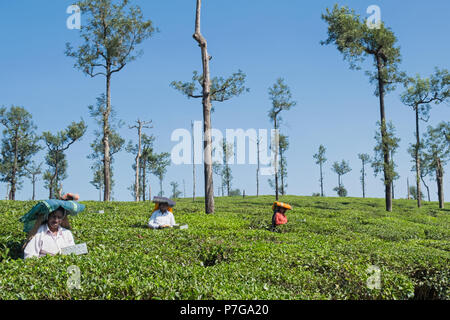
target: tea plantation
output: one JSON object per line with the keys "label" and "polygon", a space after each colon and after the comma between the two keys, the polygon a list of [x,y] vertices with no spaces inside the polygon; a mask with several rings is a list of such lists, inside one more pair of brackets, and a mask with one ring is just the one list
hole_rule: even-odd
{"label": "tea plantation", "polygon": [[[184,230],[152,230],[145,228],[154,204],[127,202],[83,202],[87,209],[78,216],[70,218],[76,243],[87,243],[89,254],[82,256],[51,256],[24,261],[21,257],[21,247],[25,238],[19,218],[33,206],[34,202],[0,201],[0,299],[450,299],[450,209],[439,210],[436,202],[427,203],[419,210],[413,200],[394,200],[392,214],[384,211],[384,199],[334,198],[287,196],[280,199],[293,205],[294,209],[288,212],[288,224],[273,232],[267,231],[271,218],[272,196],[216,198],[216,214],[204,215],[203,200],[179,199],[174,213],[177,224],[188,224],[189,228]],[[81,288],[71,290],[66,283],[69,277],[68,266],[78,266],[81,273]],[[367,269],[372,266],[380,269],[380,287],[368,286],[367,281],[371,274]]]}

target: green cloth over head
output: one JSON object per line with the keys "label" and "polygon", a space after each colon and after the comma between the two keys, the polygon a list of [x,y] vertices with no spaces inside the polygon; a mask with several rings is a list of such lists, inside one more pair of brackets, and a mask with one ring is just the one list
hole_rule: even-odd
{"label": "green cloth over head", "polygon": [[44,220],[47,220],[50,213],[61,207],[65,210],[67,214],[72,215],[76,215],[81,212],[85,209],[85,205],[78,203],[74,201],[68,201],[51,199],[49,200],[41,201],[37,204],[27,213],[18,220],[24,223],[23,231],[27,233],[32,229],[36,221],[39,216],[44,216]]}

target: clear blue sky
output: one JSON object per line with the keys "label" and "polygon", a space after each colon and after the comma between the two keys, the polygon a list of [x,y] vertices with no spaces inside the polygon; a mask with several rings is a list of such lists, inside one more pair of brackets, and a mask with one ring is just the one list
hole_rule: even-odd
{"label": "clear blue sky", "polygon": [[[350,196],[361,196],[359,152],[373,155],[374,135],[379,114],[378,101],[363,71],[352,71],[334,46],[321,46],[319,42],[327,37],[327,27],[320,17],[327,7],[332,7],[336,0],[298,1],[239,0],[219,1],[205,0],[202,14],[202,31],[209,43],[212,76],[226,76],[239,69],[246,73],[250,92],[225,103],[217,104],[212,120],[214,127],[223,130],[227,128],[271,128],[267,115],[270,105],[267,90],[278,77],[283,77],[291,88],[297,106],[284,114],[282,132],[291,138],[288,154],[288,194],[309,195],[319,191],[319,170],[312,157],[321,143],[326,146],[328,161],[324,167],[325,195],[334,197],[338,178],[330,169],[333,161],[348,160],[353,170],[342,178]],[[68,177],[64,182],[64,190],[79,193],[84,200],[98,199],[98,193],[91,184],[90,160],[86,158],[96,125],[89,116],[88,108],[105,89],[104,78],[91,79],[72,67],[74,61],[64,55],[66,42],[79,43],[79,31],[66,29],[67,8],[73,1],[59,0],[36,1],[26,0],[2,0],[0,4],[0,38],[2,42],[0,81],[0,106],[21,105],[32,113],[39,132],[61,130],[74,120],[84,119],[88,124],[88,133],[68,150]],[[202,120],[201,100],[187,99],[169,86],[172,80],[189,80],[193,71],[201,68],[200,50],[193,39],[195,0],[175,0],[155,1],[133,0],[133,4],[141,6],[145,17],[151,19],[161,31],[142,45],[144,55],[112,77],[112,101],[119,117],[129,124],[139,118],[153,121],[155,127],[147,132],[156,135],[157,152],[170,151],[176,143],[170,141],[171,132],[178,128],[190,129],[191,120]],[[365,17],[368,5],[377,4],[381,9],[382,19],[395,33],[399,40],[402,57],[401,69],[413,74],[429,75],[435,66],[448,69],[450,21],[448,17],[450,2],[446,0],[416,1],[394,1],[354,0],[337,2],[351,7]],[[413,140],[415,114],[398,100],[402,87],[386,96],[386,119],[392,120],[401,139],[400,148],[395,158],[401,178],[396,183],[396,197],[406,197],[406,177],[412,182],[411,161],[406,149]],[[114,199],[126,201],[132,200],[128,187],[133,183],[132,155],[122,152],[116,156]],[[254,165],[232,165],[233,186],[253,195],[256,191]],[[170,194],[170,181],[178,181],[183,192],[183,178],[188,196],[192,193],[192,167],[188,165],[171,165],[164,181],[165,194]],[[450,108],[445,105],[433,106],[429,123],[421,123],[422,133],[426,126],[450,119]],[[383,197],[383,183],[374,177],[369,167],[367,182],[367,196]],[[30,182],[25,179],[23,189],[18,192],[18,199],[26,200],[31,198]],[[197,193],[203,195],[203,166],[197,166]],[[41,200],[49,195],[41,180],[37,182],[37,195]],[[126,126],[119,131],[127,140],[135,138],[135,133]],[[444,194],[450,197],[450,172],[447,165]],[[261,178],[261,194],[272,193],[265,176]],[[437,201],[436,182],[429,181],[432,200]],[[0,197],[5,198],[6,185],[0,183]],[[151,176],[154,192],[159,189],[156,178]],[[36,161],[42,161],[46,152],[42,151],[36,156]]]}

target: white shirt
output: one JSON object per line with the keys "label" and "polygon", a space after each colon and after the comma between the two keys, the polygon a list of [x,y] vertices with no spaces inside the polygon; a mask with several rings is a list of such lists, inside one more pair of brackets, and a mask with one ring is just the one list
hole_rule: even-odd
{"label": "white shirt", "polygon": [[74,239],[72,234],[70,230],[60,227],[59,228],[56,235],[53,235],[49,228],[47,224],[43,224],[38,230],[35,236],[29,242],[24,250],[24,257],[25,259],[33,257],[41,257],[50,254],[55,255],[61,253],[61,249],[67,247],[75,245]]}
{"label": "white shirt", "polygon": [[156,210],[152,215],[150,219],[148,224],[150,228],[155,229],[163,225],[170,225],[172,228],[175,224],[174,214],[167,210],[164,214],[160,210]]}

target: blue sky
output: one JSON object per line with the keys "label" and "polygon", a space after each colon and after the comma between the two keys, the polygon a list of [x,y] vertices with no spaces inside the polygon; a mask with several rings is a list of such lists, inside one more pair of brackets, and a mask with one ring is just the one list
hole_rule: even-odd
{"label": "blue sky", "polygon": [[[270,107],[267,89],[281,76],[290,87],[297,106],[283,114],[282,133],[289,135],[290,147],[287,153],[288,169],[288,194],[309,195],[319,191],[319,169],[312,157],[322,143],[327,149],[327,162],[324,167],[325,195],[335,196],[333,189],[337,184],[337,176],[331,170],[332,162],[346,159],[353,170],[342,178],[350,196],[361,196],[359,152],[373,155],[374,135],[379,114],[378,100],[373,94],[374,89],[363,71],[352,71],[334,46],[322,46],[319,41],[327,39],[327,28],[320,15],[335,3],[349,6],[365,17],[367,7],[374,4],[380,6],[382,19],[392,29],[399,40],[402,57],[401,69],[411,74],[430,75],[435,67],[448,68],[450,22],[448,15],[450,4],[447,0],[417,1],[355,1],[244,0],[215,1],[205,0],[202,12],[202,31],[208,42],[212,76],[226,76],[241,68],[246,74],[250,92],[226,102],[214,105],[216,110],[212,117],[213,126],[223,131],[227,128],[272,128],[267,113]],[[20,105],[32,113],[39,132],[61,130],[74,120],[84,119],[89,126],[87,134],[67,151],[68,177],[63,184],[65,191],[79,193],[84,200],[98,200],[98,191],[88,182],[92,179],[91,160],[87,159],[96,123],[89,117],[88,108],[104,90],[105,78],[90,78],[73,68],[74,61],[64,55],[66,42],[79,43],[79,31],[66,29],[67,8],[73,1],[53,0],[42,1],[4,0],[0,2],[0,36],[2,40],[0,84],[0,106]],[[137,119],[153,120],[154,128],[146,132],[156,136],[155,146],[158,152],[170,152],[175,143],[170,140],[171,132],[178,128],[190,129],[191,120],[202,120],[201,100],[189,100],[168,86],[172,80],[190,80],[193,71],[201,68],[200,50],[193,39],[195,0],[179,0],[151,1],[134,0],[142,9],[145,17],[151,19],[161,31],[140,46],[145,54],[112,77],[112,101],[118,116],[128,124],[119,131],[127,140],[135,139],[136,133],[127,127]],[[394,124],[401,139],[399,151],[395,158],[400,176],[395,189],[396,197],[406,197],[406,177],[412,182],[411,161],[406,149],[413,140],[414,126],[414,112],[400,102],[399,95],[402,91],[401,86],[386,97],[386,115]],[[135,181],[132,169],[133,156],[124,151],[116,155],[114,199],[126,201],[132,200],[128,187]],[[255,165],[232,165],[233,187],[243,189],[250,195],[256,193]],[[182,192],[184,179],[188,197],[192,191],[192,167],[188,165],[171,165],[168,170],[164,183],[165,194],[170,194],[170,181],[178,181]],[[426,126],[450,119],[449,105],[433,106],[429,123],[421,123],[422,133]],[[369,197],[383,197],[383,185],[369,167],[366,192]],[[17,199],[26,200],[31,198],[30,182],[25,179],[23,189],[18,192]],[[203,166],[197,166],[197,194],[203,195]],[[43,199],[49,195],[41,180],[37,182],[37,197]],[[261,177],[261,194],[272,193],[265,177]],[[430,187],[432,200],[437,201],[436,182],[427,180]],[[450,178],[444,181],[444,194],[450,195]],[[0,198],[6,197],[6,185],[0,183]],[[155,192],[159,189],[156,177],[150,179]],[[42,162],[46,152],[41,151],[34,160]],[[215,178],[215,191],[219,182]]]}

